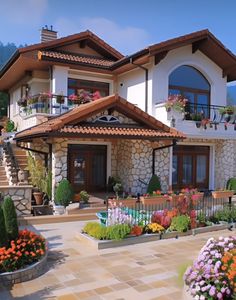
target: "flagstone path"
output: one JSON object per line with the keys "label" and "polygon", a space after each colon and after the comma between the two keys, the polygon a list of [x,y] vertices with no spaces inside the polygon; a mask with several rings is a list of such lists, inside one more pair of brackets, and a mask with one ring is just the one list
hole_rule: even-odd
{"label": "flagstone path", "polygon": [[137,299],[144,300],[148,299],[157,300],[182,300],[182,282],[180,274],[184,270],[185,266],[192,262],[196,257],[199,251],[209,237],[227,236],[236,234],[236,230],[231,231],[225,230],[212,233],[200,234],[196,236],[181,237],[177,239],[164,240],[142,244],[103,250],[97,250],[79,241],[75,238],[76,232],[79,232],[83,226],[84,222],[70,222],[57,224],[35,225],[35,229],[39,231],[48,239],[50,251],[49,252],[47,273],[34,280],[14,285],[11,289],[0,287],[0,300],[14,299],[19,300],[37,300],[41,299],[62,300],[133,300]]}

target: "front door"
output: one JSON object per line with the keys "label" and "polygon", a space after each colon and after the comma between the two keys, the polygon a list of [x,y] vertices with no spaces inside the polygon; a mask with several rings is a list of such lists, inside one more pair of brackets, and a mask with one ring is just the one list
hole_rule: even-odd
{"label": "front door", "polygon": [[179,190],[186,187],[197,188],[201,190],[208,189],[209,187],[209,146],[175,146],[173,150],[172,180],[172,185],[174,190]]}
{"label": "front door", "polygon": [[105,191],[106,185],[106,173],[107,151],[107,146],[99,145],[70,145],[68,151],[68,162],[69,168],[68,172],[70,181],[74,188],[75,192],[80,192],[81,190],[85,190],[88,192],[101,191]]}

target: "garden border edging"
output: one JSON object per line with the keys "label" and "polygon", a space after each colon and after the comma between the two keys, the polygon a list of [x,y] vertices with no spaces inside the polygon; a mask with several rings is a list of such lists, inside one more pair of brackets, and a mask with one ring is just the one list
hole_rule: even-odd
{"label": "garden border edging", "polygon": [[41,260],[25,268],[10,272],[1,273],[0,276],[0,284],[5,285],[3,286],[8,286],[13,284],[31,280],[37,277],[38,277],[44,273],[45,265],[46,267],[47,261],[48,252],[47,250],[44,256],[43,256]]}

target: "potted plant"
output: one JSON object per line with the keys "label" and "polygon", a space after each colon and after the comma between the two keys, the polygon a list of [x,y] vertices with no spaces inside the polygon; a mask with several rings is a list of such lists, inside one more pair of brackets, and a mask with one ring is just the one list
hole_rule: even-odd
{"label": "potted plant", "polygon": [[59,184],[56,190],[54,203],[55,201],[54,209],[54,213],[55,215],[62,214],[65,212],[65,207],[69,205],[69,203],[73,200],[74,194],[74,192],[72,186],[68,180],[67,179],[63,179]]}
{"label": "potted plant", "polygon": [[183,96],[178,94],[176,95],[169,95],[168,100],[166,102],[165,106],[167,111],[169,111],[173,110],[181,113],[185,111],[186,102],[187,104],[188,100]]}
{"label": "potted plant", "polygon": [[85,204],[87,204],[89,200],[89,194],[84,190],[83,190],[79,193],[80,197],[80,201],[81,201]]}
{"label": "potted plant", "polygon": [[30,175],[30,180],[32,184],[36,189],[33,193],[34,198],[37,205],[41,205],[43,204],[43,200],[44,194],[46,194],[50,197],[50,192],[48,187],[50,179],[50,173],[48,173],[41,160],[35,159],[29,152],[28,159],[28,168]]}
{"label": "potted plant", "polygon": [[63,94],[64,93],[60,93],[62,94],[56,95],[56,103],[60,104],[64,104],[64,100],[65,98]]}

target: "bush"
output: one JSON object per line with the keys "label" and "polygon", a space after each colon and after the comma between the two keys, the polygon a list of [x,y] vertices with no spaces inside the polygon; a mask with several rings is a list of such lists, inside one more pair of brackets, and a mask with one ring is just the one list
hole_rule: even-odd
{"label": "bush", "polygon": [[188,230],[190,223],[190,217],[186,215],[182,215],[174,217],[173,216],[171,223],[170,230],[175,231],[184,232]]}
{"label": "bush", "polygon": [[8,243],[7,234],[5,224],[5,220],[2,208],[0,205],[0,247],[3,247],[7,245]]}
{"label": "bush", "polygon": [[130,235],[131,230],[130,226],[127,224],[117,224],[119,225],[108,226],[107,228],[106,239],[115,240],[121,240],[125,238],[129,233]]}
{"label": "bush", "polygon": [[69,205],[69,204],[72,200],[74,196],[74,192],[72,187],[70,183],[67,179],[63,179],[59,184],[56,190],[55,198],[55,202],[57,205],[61,205],[65,207]]}
{"label": "bush", "polygon": [[224,208],[216,211],[215,214],[215,218],[219,221],[221,221],[230,222],[233,217],[234,213],[234,209],[233,206],[231,211],[230,207],[226,206]]}
{"label": "bush", "polygon": [[85,203],[88,203],[89,199],[89,194],[84,190],[82,190],[79,195],[80,195],[80,199]]}
{"label": "bush", "polygon": [[19,232],[19,237],[16,239],[11,241],[9,248],[4,247],[0,248],[0,258],[1,256],[0,265],[0,273],[5,272],[11,272],[25,267],[29,265],[38,261],[41,257],[45,255],[46,247],[46,242],[43,237],[25,229]]}
{"label": "bush", "polygon": [[5,128],[6,132],[11,132],[15,131],[15,125],[14,121],[10,120],[7,120],[6,125],[5,123]]}
{"label": "bush", "polygon": [[94,222],[88,222],[83,229],[83,232],[97,239],[102,240],[120,240],[127,236],[131,231],[131,229],[129,225],[125,224],[115,225],[106,227],[101,225],[101,224]]}
{"label": "bush", "polygon": [[153,174],[150,180],[147,188],[147,192],[148,194],[152,194],[153,192],[157,190],[161,190],[161,186],[159,178],[157,175]]}
{"label": "bush", "polygon": [[18,237],[19,234],[18,229],[17,216],[14,204],[11,198],[12,197],[6,197],[4,200],[2,207],[5,220],[5,228],[6,226],[7,237],[9,241],[14,240]]}

